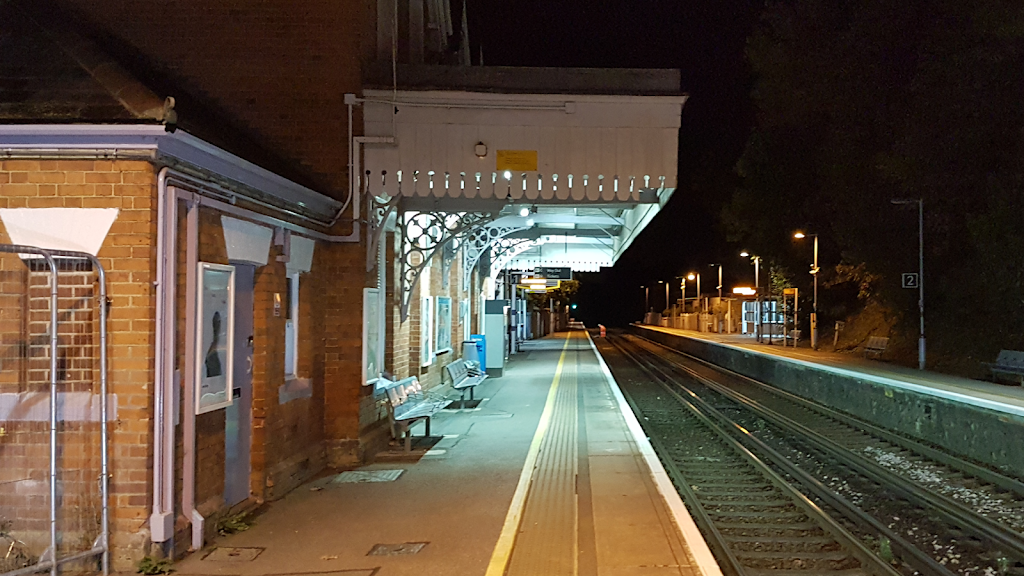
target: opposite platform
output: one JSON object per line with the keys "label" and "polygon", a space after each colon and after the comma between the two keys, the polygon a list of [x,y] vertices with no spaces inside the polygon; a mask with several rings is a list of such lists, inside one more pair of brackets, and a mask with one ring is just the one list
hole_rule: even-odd
{"label": "opposite platform", "polygon": [[[250,530],[222,539],[174,566],[182,574],[231,574],[245,576],[316,573],[399,575],[426,574],[485,574],[720,575],[719,569],[586,333],[579,330],[524,344],[523,353],[514,356],[502,378],[485,380],[478,391],[484,399],[476,409],[444,411],[435,418],[432,432],[445,438],[420,457],[379,462],[358,470],[364,480],[397,478],[390,481],[342,483],[343,476],[331,475],[301,487],[268,509]],[[254,560],[235,561],[240,555]]]}
{"label": "opposite platform", "polygon": [[879,361],[865,359],[847,354],[759,343],[751,336],[709,333],[638,324],[638,328],[671,334],[765,355],[796,364],[807,364],[846,375],[854,374],[866,380],[940,398],[1019,416],[1024,416],[1024,387],[976,380],[928,371],[923,371]]}

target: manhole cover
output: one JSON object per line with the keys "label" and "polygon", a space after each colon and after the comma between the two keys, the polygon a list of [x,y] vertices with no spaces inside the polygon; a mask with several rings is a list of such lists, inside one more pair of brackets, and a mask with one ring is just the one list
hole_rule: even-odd
{"label": "manhole cover", "polygon": [[396,480],[405,470],[400,469],[395,470],[354,471],[347,471],[339,474],[331,481],[334,483],[355,483],[378,482],[388,482]]}
{"label": "manhole cover", "polygon": [[406,542],[408,543],[390,544],[376,544],[367,555],[381,556],[400,555],[416,554],[421,551],[429,542]]}
{"label": "manhole cover", "polygon": [[255,560],[265,549],[261,547],[220,547],[215,549],[205,556],[203,560],[226,562],[246,562]]}

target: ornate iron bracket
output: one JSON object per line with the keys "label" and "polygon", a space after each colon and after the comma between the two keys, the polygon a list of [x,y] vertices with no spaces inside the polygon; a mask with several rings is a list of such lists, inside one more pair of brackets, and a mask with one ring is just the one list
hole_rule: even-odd
{"label": "ornate iron bracket", "polygon": [[445,244],[442,250],[442,289],[447,290],[449,286],[449,276],[452,264],[456,257],[461,246],[461,242],[459,237],[454,237],[450,243]]}
{"label": "ornate iron bracket", "polygon": [[388,218],[397,208],[401,199],[400,194],[393,197],[383,194],[379,196],[369,195],[368,214],[369,241],[367,249],[366,271],[372,271],[377,265],[380,239],[384,232]]}
{"label": "ornate iron bracket", "polygon": [[468,292],[471,273],[477,264],[481,255],[491,247],[492,243],[514,232],[527,229],[531,227],[524,218],[523,221],[504,225],[489,225],[478,228],[467,235],[463,253],[463,290]]}
{"label": "ornate iron bracket", "polygon": [[399,215],[402,230],[401,283],[402,298],[401,307],[401,318],[403,322],[407,319],[411,298],[423,270],[428,264],[438,249],[443,249],[454,240],[463,238],[493,219],[490,213],[450,212],[410,212]]}

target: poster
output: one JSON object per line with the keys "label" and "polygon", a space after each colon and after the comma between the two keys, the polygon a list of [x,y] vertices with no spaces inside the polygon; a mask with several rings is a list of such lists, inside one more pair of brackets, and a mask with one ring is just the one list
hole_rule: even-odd
{"label": "poster", "polygon": [[438,354],[448,352],[452,350],[452,301],[450,297],[446,297],[438,296],[435,303],[436,309],[435,347]]}
{"label": "poster", "polygon": [[234,287],[235,267],[201,262],[198,266],[199,295],[196,312],[198,323],[196,345],[196,413],[200,414],[229,406],[232,402],[231,394],[233,377]]}
{"label": "poster", "polygon": [[432,364],[434,356],[432,344],[433,344],[433,337],[432,322],[433,318],[432,307],[433,299],[425,296],[422,300],[420,315],[420,338],[421,366],[428,366]]}
{"label": "poster", "polygon": [[364,288],[363,297],[363,356],[364,380],[365,384],[373,384],[379,379],[383,369],[383,344],[384,324],[380,299],[380,290],[376,288]]}

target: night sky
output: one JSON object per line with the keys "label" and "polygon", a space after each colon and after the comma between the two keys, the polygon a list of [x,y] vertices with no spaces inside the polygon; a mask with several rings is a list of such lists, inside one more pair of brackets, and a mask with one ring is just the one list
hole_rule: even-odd
{"label": "night sky", "polygon": [[[681,89],[691,96],[684,107],[679,152],[679,186],[672,199],[613,268],[598,273],[576,275],[582,281],[576,316],[587,324],[622,325],[640,318],[643,308],[642,285],[673,278],[688,271],[704,270],[706,279],[701,285],[706,293],[717,284],[717,272],[707,265],[722,262],[727,287],[735,283],[752,283],[752,266],[737,254],[741,248],[727,243],[717,217],[735,185],[734,168],[752,128],[751,77],[744,56],[745,43],[757,20],[762,3],[749,0],[734,3],[624,0],[599,2],[558,0],[507,2],[492,0],[470,0],[468,7],[470,37],[482,45],[485,65],[592,67],[673,68],[681,70]],[[659,311],[664,304],[664,286],[651,291],[651,305]],[[678,298],[678,280],[674,280],[674,298]]]}

